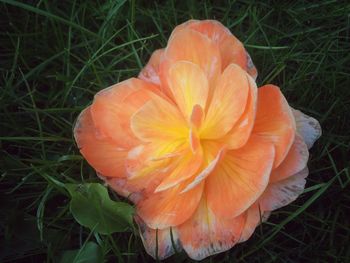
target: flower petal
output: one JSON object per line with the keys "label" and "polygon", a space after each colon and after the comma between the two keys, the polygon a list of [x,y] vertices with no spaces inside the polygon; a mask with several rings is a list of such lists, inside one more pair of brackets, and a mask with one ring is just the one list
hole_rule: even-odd
{"label": "flower petal", "polygon": [[116,177],[126,177],[125,159],[128,152],[119,147],[121,146],[111,139],[103,135],[98,128],[95,127],[91,114],[91,106],[82,111],[78,118],[74,128],[74,136],[81,153],[91,166],[97,171],[105,176]]}
{"label": "flower petal", "polygon": [[140,217],[136,216],[135,219],[139,227],[139,231],[142,241],[147,253],[155,259],[162,260],[171,256],[177,251],[178,253],[182,250],[181,246],[176,229],[167,228],[163,229],[154,229],[150,228],[144,223]]}
{"label": "flower petal", "polygon": [[183,182],[167,190],[156,193],[143,200],[140,201],[137,206],[137,210],[139,215],[148,226],[155,229],[163,229],[172,226],[176,226],[186,221],[195,211],[201,198],[203,190],[203,183],[191,190],[185,193],[180,194],[187,184],[186,180]]}
{"label": "flower petal", "polygon": [[257,102],[257,87],[255,81],[250,77],[248,77],[250,90],[249,91],[249,95],[246,107],[243,113],[237,122],[233,127],[229,133],[223,137],[222,140],[227,145],[228,149],[237,149],[245,145],[249,138],[251,134],[254,124],[256,114]]}
{"label": "flower petal", "polygon": [[231,32],[223,25],[218,21],[214,20],[191,20],[185,23],[185,27],[195,30],[206,36],[213,41],[218,44],[227,38],[227,37],[232,36]]}
{"label": "flower petal", "polygon": [[225,69],[225,70],[218,80],[206,115],[201,130],[200,129],[201,138],[206,139],[216,139],[221,137],[229,131],[242,115],[246,106],[249,92],[249,83],[246,72],[242,70],[239,66],[232,64]]}
{"label": "flower petal", "polygon": [[272,144],[264,141],[259,138],[251,138],[245,146],[237,150],[227,151],[221,162],[217,166],[215,170],[207,177],[205,187],[207,195],[208,205],[217,216],[222,217],[232,218],[240,214],[253,204],[256,200],[264,191],[268,183],[269,177],[274,159],[274,148]]}
{"label": "flower petal", "polygon": [[261,210],[258,203],[257,202],[247,209],[246,214],[246,219],[242,232],[239,242],[244,242],[250,238],[259,224],[266,221],[270,215],[270,211],[261,211]]}
{"label": "flower petal", "polygon": [[268,185],[268,186],[262,195],[259,199],[258,202],[260,206],[263,211],[272,211],[287,205],[294,201],[303,191],[306,183],[305,179],[308,175],[308,170],[306,166],[303,170],[296,174],[285,179]]}
{"label": "flower petal", "polygon": [[112,86],[99,92],[95,96],[94,101],[91,107],[91,112],[96,128],[100,129],[105,135],[111,138],[123,147],[128,148],[137,145],[139,141],[133,134],[130,128],[130,119],[133,114],[148,101],[150,100],[152,94],[152,90],[156,90],[156,88],[153,84],[133,78]]}
{"label": "flower petal", "polygon": [[132,178],[146,174],[147,174],[157,169],[163,169],[169,162],[170,158],[183,155],[184,150],[188,148],[184,142],[180,141],[166,141],[156,140],[150,143],[140,145],[131,149],[128,153],[126,160],[126,165],[129,177]]}
{"label": "flower petal", "polygon": [[272,170],[270,178],[270,183],[279,181],[284,179],[301,171],[307,164],[308,158],[309,158],[309,154],[307,146],[304,142],[300,135],[296,134],[295,139],[286,157],[278,167]]}
{"label": "flower petal", "polygon": [[150,59],[146,66],[143,68],[138,77],[143,80],[151,82],[157,85],[160,85],[159,70],[159,65],[164,52],[164,49],[159,49],[155,51],[154,51],[150,58]]}
{"label": "flower petal", "polygon": [[133,116],[131,120],[131,128],[135,135],[141,140],[146,142],[150,142],[156,140],[172,140],[184,138],[187,139],[188,135],[188,129],[187,124],[184,118],[177,108],[168,101],[160,97],[155,96],[152,100],[148,102],[137,112]]}
{"label": "flower petal", "polygon": [[190,28],[199,32],[205,35],[215,43],[217,43],[219,47],[222,60],[222,70],[224,70],[228,65],[233,63],[239,65],[243,69],[249,73],[255,80],[257,76],[257,71],[249,55],[240,41],[223,25],[219,22],[214,20],[207,20],[199,21],[193,20],[186,24],[186,27]]}
{"label": "flower petal", "polygon": [[[161,76],[161,80],[164,72],[166,73],[170,65],[177,61],[182,60],[191,62],[198,65],[204,72],[208,79],[210,84],[213,84],[221,71],[221,59],[219,50],[216,44],[209,39],[205,36],[191,29],[183,28],[184,29],[174,31],[169,40],[167,47],[165,51],[164,58],[160,66]],[[166,81],[162,81],[163,84]]]}
{"label": "flower petal", "polygon": [[167,74],[168,85],[172,93],[176,103],[179,108],[183,114],[186,120],[190,121],[193,109],[195,105],[205,108],[208,95],[208,90],[209,88],[207,79],[204,73],[199,66],[193,63],[186,61],[178,61],[170,66],[169,70]]}
{"label": "flower petal", "polygon": [[241,215],[237,217],[227,219],[217,216],[208,206],[204,197],[202,199],[196,211],[192,217],[183,224],[177,227],[180,240],[183,247],[187,254],[194,260],[200,260],[211,255],[219,253],[227,250],[234,246],[237,241],[239,240],[245,220],[245,216]]}
{"label": "flower petal", "polygon": [[196,173],[201,166],[203,158],[202,152],[198,151],[192,155],[192,151],[188,151],[187,153],[181,156],[176,160],[172,160],[172,164],[171,164],[174,168],[169,173],[157,188],[155,192],[163,191],[178,184],[191,177]]}
{"label": "flower petal", "polygon": [[200,105],[196,104],[198,105],[194,105],[190,118],[190,120],[191,126],[197,128],[195,129],[199,129],[202,123],[204,118],[204,114],[203,109]]}
{"label": "flower petal", "polygon": [[207,166],[198,173],[191,181],[185,188],[181,193],[187,192],[195,187],[208,177],[210,174],[216,167],[219,162],[222,158],[225,152],[225,148],[221,148],[218,152],[215,158],[210,161]]}
{"label": "flower petal", "polygon": [[298,110],[292,109],[296,122],[297,131],[303,138],[309,150],[313,145],[314,143],[322,134],[321,126],[317,120],[305,114]]}
{"label": "flower petal", "polygon": [[128,182],[127,178],[108,177],[104,176],[101,174],[97,173],[98,177],[102,180],[114,191],[119,195],[124,197],[130,200],[131,202],[136,203],[140,200],[142,199],[142,194],[138,191],[136,191],[126,183]]}
{"label": "flower petal", "polygon": [[140,200],[145,198],[149,195],[154,193],[155,190],[162,181],[169,173],[169,164],[174,157],[181,156],[185,145],[178,143],[171,142],[167,143],[159,141],[156,141],[151,143],[143,145],[140,145],[130,150],[125,158],[125,163],[127,174],[127,178],[110,178],[102,177],[103,180],[114,190],[119,194],[130,199],[132,202],[136,203]]}
{"label": "flower petal", "polygon": [[243,45],[237,38],[232,35],[231,37],[227,38],[220,43],[219,45],[222,58],[222,67],[223,69],[228,65],[232,63],[238,64],[241,68],[245,70],[254,80],[257,78],[258,73],[256,68],[250,56],[246,50],[245,49]]}
{"label": "flower petal", "polygon": [[247,210],[247,218],[241,237],[240,242],[243,242],[250,238],[254,231],[257,226],[262,222],[266,221],[270,214],[270,211],[277,209],[286,205],[290,203],[296,199],[303,191],[305,184],[305,177],[307,176],[308,172],[307,168],[304,168],[303,170],[296,174],[288,178],[268,185],[266,189],[259,199]]}
{"label": "flower petal", "polygon": [[277,86],[268,84],[258,89],[258,102],[256,120],[253,130],[253,134],[257,135],[262,138],[273,143],[275,147],[276,158],[274,162],[274,168],[280,165],[286,156],[294,140],[296,127],[295,126],[295,121],[290,108],[285,98]]}
{"label": "flower petal", "polygon": [[98,176],[105,181],[105,183],[120,195],[127,198],[135,204],[139,203],[142,200],[153,194],[155,189],[161,182],[165,178],[165,173],[161,171],[155,171],[145,175],[145,174],[129,179],[125,178],[104,177],[100,175]]}

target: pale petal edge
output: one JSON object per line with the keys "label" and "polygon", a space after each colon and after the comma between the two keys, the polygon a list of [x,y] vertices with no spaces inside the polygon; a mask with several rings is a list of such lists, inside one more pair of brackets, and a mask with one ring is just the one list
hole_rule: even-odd
{"label": "pale petal edge", "polygon": [[309,150],[312,147],[316,140],[320,138],[322,134],[322,130],[319,122],[314,118],[305,114],[299,110],[293,109],[292,107],[292,111],[296,122],[297,131],[303,138]]}

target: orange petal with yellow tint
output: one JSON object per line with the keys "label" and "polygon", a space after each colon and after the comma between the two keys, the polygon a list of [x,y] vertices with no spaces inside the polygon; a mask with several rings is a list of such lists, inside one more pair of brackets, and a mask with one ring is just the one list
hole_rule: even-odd
{"label": "orange petal with yellow tint", "polygon": [[186,120],[190,121],[193,109],[196,105],[204,109],[205,108],[208,95],[209,86],[208,81],[204,73],[199,66],[191,62],[185,61],[178,61],[170,66],[167,76],[168,85],[173,95],[175,101],[177,105],[183,114]]}
{"label": "orange petal with yellow tint", "polygon": [[128,152],[123,149],[113,140],[105,136],[95,127],[91,114],[91,106],[82,111],[78,118],[74,128],[74,136],[81,153],[88,162],[95,170],[104,175],[112,177],[126,177],[125,159]]}
{"label": "orange petal with yellow tint", "polygon": [[[164,59],[160,65],[161,77],[162,79],[164,71],[166,73],[172,63],[182,60],[191,62],[198,65],[204,72],[208,79],[210,84],[215,83],[215,80],[219,75],[221,71],[221,58],[219,50],[216,44],[214,43],[208,38],[200,33],[193,30],[184,28],[180,30],[174,31],[170,38],[166,49],[164,55]],[[164,81],[161,82],[164,84]]]}
{"label": "orange petal with yellow tint", "polygon": [[184,189],[182,192],[186,192],[190,190],[195,187],[208,177],[211,173],[214,170],[225,154],[226,150],[226,146],[223,144],[213,140],[203,140],[201,143],[202,148],[203,152],[203,163],[201,169],[189,180],[188,184]]}
{"label": "orange petal with yellow tint", "polygon": [[127,172],[127,178],[103,178],[111,188],[121,195],[128,198],[135,203],[142,199],[143,199],[152,194],[162,181],[166,178],[173,167],[168,167],[173,158],[181,156],[184,150],[184,145],[181,143],[167,143],[157,141],[144,145],[140,145],[130,150],[125,158],[125,164]]}
{"label": "orange petal with yellow tint", "polygon": [[225,70],[218,80],[214,91],[212,99],[210,102],[209,107],[200,131],[201,138],[206,139],[216,139],[221,137],[231,130],[234,124],[239,120],[245,109],[247,102],[250,86],[246,72],[242,70],[239,66],[232,64],[225,69]]}
{"label": "orange petal with yellow tint", "polygon": [[162,170],[168,165],[171,158],[183,155],[183,152],[187,149],[187,145],[182,141],[162,141],[158,140],[150,143],[140,145],[131,149],[128,153],[126,160],[126,167],[128,172],[129,178],[133,178],[139,176],[150,173],[152,171],[161,169]]}
{"label": "orange petal with yellow tint", "polygon": [[196,211],[192,217],[183,224],[177,227],[179,237],[182,245],[187,254],[194,260],[200,260],[211,255],[225,251],[233,247],[240,237],[245,220],[245,216],[244,214],[234,218],[221,218],[214,213],[207,204],[206,199],[203,197]]}
{"label": "orange petal with yellow tint", "polygon": [[204,114],[203,109],[200,105],[195,105],[192,110],[191,117],[190,115],[190,120],[191,126],[197,128],[195,129],[199,129],[202,123],[204,118]]}
{"label": "orange petal with yellow tint", "polygon": [[164,52],[164,49],[159,49],[155,51],[154,51],[149,61],[145,67],[143,68],[138,77],[143,80],[151,82],[157,85],[160,85],[159,72],[159,66],[161,59],[162,56]]}
{"label": "orange petal with yellow tint", "polygon": [[176,226],[185,222],[189,218],[190,218],[196,209],[201,198],[203,190],[203,183],[188,192],[180,194],[187,184],[185,180],[184,182],[177,185],[167,190],[155,193],[147,198],[140,201],[137,206],[138,214],[149,227],[156,229],[163,229],[172,226]]}
{"label": "orange petal with yellow tint", "polygon": [[269,141],[273,143],[275,147],[275,155],[274,168],[280,165],[288,153],[290,148],[294,141],[296,127],[294,118],[290,108],[286,100],[278,87],[270,84],[258,89],[258,98],[257,113],[253,131],[252,133],[267,141]]}
{"label": "orange petal with yellow tint", "polygon": [[161,230],[159,229],[154,229],[150,228],[144,223],[140,217],[136,216],[135,220],[139,227],[139,233],[147,253],[155,259],[162,260],[182,250],[181,246],[176,229],[174,228],[166,228]]}
{"label": "orange petal with yellow tint", "polygon": [[194,175],[198,170],[201,167],[202,163],[203,156],[201,151],[197,151],[194,155],[190,150],[188,152],[176,159],[172,161],[171,166],[175,167],[173,168],[157,188],[155,192],[163,191],[180,183],[186,180]]}
{"label": "orange petal with yellow tint", "polygon": [[150,142],[156,140],[172,140],[184,138],[187,138],[188,132],[187,123],[179,110],[173,105],[168,101],[160,97],[156,96],[151,100],[147,103],[138,111],[134,114],[131,120],[131,128],[134,133],[139,139],[143,141]]}
{"label": "orange petal with yellow tint", "polygon": [[245,146],[237,150],[233,150],[227,151],[221,162],[217,166],[215,170],[206,178],[205,185],[208,205],[213,212],[219,217],[228,218],[232,218],[240,214],[253,204],[256,200],[264,191],[268,183],[269,177],[274,159],[274,148],[272,143],[266,142],[258,138],[254,137],[249,140]]}
{"label": "orange petal with yellow tint", "polygon": [[94,101],[91,107],[91,113],[96,127],[116,142],[121,146],[127,148],[137,145],[139,141],[133,134],[130,128],[130,119],[132,115],[148,101],[149,101],[152,95],[152,91],[156,90],[156,87],[152,84],[138,79],[132,78],[112,86],[99,92],[95,96]]}
{"label": "orange petal with yellow tint", "polygon": [[254,124],[256,114],[257,102],[257,87],[255,81],[250,77],[248,77],[250,90],[249,91],[249,95],[246,107],[243,113],[237,122],[233,127],[229,133],[223,137],[222,140],[226,144],[228,149],[237,149],[245,145],[249,138],[251,134]]}
{"label": "orange petal with yellow tint", "polygon": [[218,152],[215,158],[209,162],[207,166],[206,166],[192,178],[190,183],[188,183],[188,184],[182,192],[183,193],[188,191],[194,188],[195,187],[208,177],[212,171],[216,168],[217,165],[224,155],[225,153],[225,148],[221,148]]}
{"label": "orange petal with yellow tint", "polygon": [[222,60],[222,70],[224,70],[228,65],[233,63],[237,64],[251,75],[254,80],[257,76],[257,71],[249,55],[240,41],[223,25],[219,22],[214,20],[205,20],[201,21],[191,20],[184,26],[192,29],[197,31],[205,35],[210,38],[213,42],[217,43],[219,47]]}
{"label": "orange petal with yellow tint", "polygon": [[280,165],[276,168],[272,170],[270,178],[270,183],[275,182],[282,180],[299,172],[307,165],[308,157],[309,159],[309,154],[307,146],[303,140],[300,135],[296,134],[295,139],[286,157]]}

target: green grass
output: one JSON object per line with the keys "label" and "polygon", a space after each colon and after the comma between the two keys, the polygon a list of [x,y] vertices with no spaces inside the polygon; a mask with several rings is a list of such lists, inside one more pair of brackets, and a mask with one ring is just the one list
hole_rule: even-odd
{"label": "green grass", "polygon": [[[350,4],[345,1],[326,0],[316,1],[140,1],[103,1],[22,1],[0,0],[0,72],[0,145],[1,149],[0,168],[0,223],[0,262],[58,262],[64,251],[80,248],[92,240],[99,245],[105,262],[151,262],[152,260],[145,252],[138,236],[133,233],[102,235],[92,233],[75,222],[69,210],[69,196],[57,186],[57,182],[99,182],[94,171],[81,157],[72,137],[72,127],[79,112],[90,103],[96,92],[112,84],[136,75],[147,61],[152,51],[165,45],[171,31],[176,25],[191,18],[219,20],[244,42],[259,71],[258,84],[272,83],[280,86],[291,105],[318,119],[323,129],[323,137],[312,147],[309,164],[310,172],[305,193],[294,203],[273,213],[269,221],[258,228],[251,239],[227,252],[208,258],[204,262],[350,262],[350,193],[349,189],[350,139]],[[170,258],[167,262],[191,262],[183,252]]]}

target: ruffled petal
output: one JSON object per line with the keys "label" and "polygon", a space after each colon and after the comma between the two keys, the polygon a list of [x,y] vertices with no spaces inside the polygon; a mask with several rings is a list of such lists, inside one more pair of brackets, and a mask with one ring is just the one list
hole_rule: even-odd
{"label": "ruffled petal", "polygon": [[185,181],[167,190],[156,193],[143,200],[140,201],[137,206],[137,210],[139,215],[148,226],[154,229],[163,229],[172,226],[176,226],[185,222],[195,211],[201,198],[203,190],[203,183],[189,191],[184,193],[180,193],[188,183]]}
{"label": "ruffled petal", "polygon": [[231,248],[236,244],[240,237],[245,220],[245,214],[236,217],[227,219],[217,216],[208,206],[205,198],[202,199],[196,211],[192,217],[183,224],[177,227],[180,240],[183,247],[187,254],[194,260],[200,260],[204,258],[227,250]]}
{"label": "ruffled petal", "polygon": [[228,151],[216,168],[206,179],[205,184],[208,205],[215,214],[220,217],[232,218],[240,214],[253,204],[256,200],[264,191],[268,183],[269,177],[274,159],[274,148],[272,144],[264,141],[259,138],[251,138],[245,146],[237,150]]}
{"label": "ruffled petal", "polygon": [[297,131],[303,138],[309,150],[313,145],[314,143],[322,134],[322,132],[321,127],[318,121],[310,116],[307,115],[298,110],[292,109],[293,114],[295,118]]}
{"label": "ruffled petal", "polygon": [[[188,155],[188,157],[183,160],[184,151],[174,152],[174,149],[182,149],[182,146],[170,146],[167,148],[158,144],[151,145],[141,146],[132,150],[134,156],[130,156],[130,152],[126,158],[127,178],[116,178],[100,176],[111,188],[119,194],[131,200],[132,202],[137,203],[141,200],[146,198],[156,192],[163,191],[180,183],[193,175],[201,165],[202,157],[200,154],[193,156]],[[158,158],[152,157],[158,151],[169,151],[174,153],[165,154]]]}
{"label": "ruffled petal", "polygon": [[308,157],[309,159],[309,154],[307,146],[304,142],[300,135],[296,134],[295,139],[286,157],[278,167],[272,170],[270,178],[270,183],[275,182],[282,180],[299,172],[307,165]]}
{"label": "ruffled petal", "polygon": [[147,102],[140,110],[135,113],[131,119],[131,128],[135,135],[141,140],[146,142],[150,142],[160,140],[168,140],[187,139],[188,135],[188,125],[181,113],[175,106],[165,99],[158,96],[154,96],[151,101]]}
{"label": "ruffled petal", "polygon": [[201,138],[206,139],[216,139],[221,137],[229,131],[242,115],[246,106],[250,88],[248,78],[246,72],[242,70],[239,66],[232,64],[225,69],[225,70],[218,80],[203,123],[200,132]]}
{"label": "ruffled petal", "polygon": [[146,102],[150,100],[153,92],[151,91],[156,91],[156,87],[152,84],[138,79],[132,78],[112,86],[99,92],[95,96],[94,101],[91,107],[91,114],[96,127],[107,136],[111,138],[115,141],[122,147],[129,148],[138,144],[139,143],[138,139],[134,136],[130,128],[130,119],[133,114],[143,106]]}
{"label": "ruffled petal", "polygon": [[243,69],[249,73],[255,80],[257,76],[257,71],[249,55],[240,41],[223,25],[219,22],[214,20],[205,20],[201,21],[195,20],[191,20],[184,25],[187,27],[197,31],[205,35],[215,43],[218,44],[222,60],[222,71],[230,64],[234,63],[239,65]]}
{"label": "ruffled petal", "polygon": [[[190,190],[195,187],[208,177],[216,167],[224,155],[225,153],[225,148],[221,148],[217,153],[214,159],[211,158],[207,165],[194,176],[182,192],[186,192]],[[209,157],[205,158],[208,159],[208,158]]]}
{"label": "ruffled petal", "polygon": [[126,160],[126,165],[129,177],[130,178],[134,178],[140,176],[146,175],[151,172],[157,169],[162,169],[169,164],[171,158],[178,156],[182,156],[184,152],[188,147],[185,143],[179,140],[177,141],[166,141],[156,140],[150,143],[140,145],[131,149],[128,153]]}
{"label": "ruffled petal", "polygon": [[232,36],[224,40],[219,44],[222,58],[222,67],[224,68],[228,65],[232,63],[238,64],[241,68],[245,70],[254,80],[257,78],[258,73],[256,68],[250,56],[246,50],[245,49],[243,45],[236,37]]}
{"label": "ruffled petal", "polygon": [[219,22],[215,20],[189,20],[183,24],[185,28],[186,27],[194,30],[197,31],[206,36],[213,41],[218,44],[227,38],[227,37],[232,36],[231,32],[223,25]]}
{"label": "ruffled petal", "polygon": [[168,85],[173,95],[175,101],[187,121],[190,122],[191,117],[193,109],[197,104],[200,108],[205,108],[208,95],[209,85],[206,77],[204,73],[199,66],[191,62],[185,61],[178,61],[170,66],[169,71],[166,73]]}
{"label": "ruffled petal", "polygon": [[306,166],[303,170],[298,173],[283,180],[273,183],[269,184],[265,191],[259,199],[258,202],[260,206],[263,211],[272,211],[287,205],[294,201],[303,191],[305,187],[306,181],[305,179],[308,175],[308,170]]}
{"label": "ruffled petal", "polygon": [[125,159],[127,155],[127,151],[121,148],[119,144],[102,134],[99,129],[95,127],[91,114],[91,107],[89,107],[82,111],[77,120],[74,129],[74,136],[81,153],[88,162],[95,170],[104,175],[112,177],[126,177]]}
{"label": "ruffled petal", "polygon": [[177,232],[175,228],[155,229],[150,228],[144,223],[140,217],[136,216],[135,219],[139,227],[139,231],[142,241],[147,253],[155,259],[162,260],[167,258],[171,256],[177,252],[180,252],[182,249],[178,236]]}
{"label": "ruffled petal", "polygon": [[198,151],[193,154],[190,150],[188,152],[176,159],[172,160],[171,167],[173,167],[165,178],[157,188],[155,192],[163,191],[180,183],[188,179],[194,175],[198,171],[202,164],[203,156],[202,152]]}
{"label": "ruffled petal", "polygon": [[146,66],[143,68],[138,77],[143,80],[151,82],[157,85],[160,85],[159,70],[159,65],[164,52],[164,49],[159,49],[155,51],[154,51],[150,58],[150,59]]}
{"label": "ruffled petal", "polygon": [[258,102],[256,118],[252,134],[257,135],[265,140],[273,143],[275,147],[275,155],[274,168],[280,165],[286,156],[294,140],[296,127],[295,126],[295,121],[290,108],[286,100],[278,87],[273,85],[266,85],[258,89]]}
{"label": "ruffled petal", "polygon": [[226,144],[228,149],[238,149],[246,144],[251,134],[254,124],[256,114],[257,102],[257,87],[255,81],[250,77],[248,77],[249,83],[249,94],[246,107],[243,113],[237,122],[233,127],[229,133],[223,137],[222,140]]}
{"label": "ruffled petal", "polygon": [[[170,67],[174,62],[182,60],[191,62],[198,65],[204,72],[208,79],[211,87],[215,82],[216,78],[220,75],[221,69],[221,59],[220,52],[216,44],[212,42],[209,38],[191,29],[184,28],[180,30],[174,30],[170,38],[160,66],[161,78],[162,84],[166,84],[166,79],[162,79]],[[162,88],[166,89],[166,85]]]}
{"label": "ruffled petal", "polygon": [[143,145],[140,145],[130,150],[125,158],[126,173],[128,177],[124,178],[109,178],[103,177],[102,179],[114,190],[119,194],[130,199],[132,202],[136,203],[140,200],[154,193],[155,190],[171,171],[169,166],[173,158],[182,156],[184,149],[184,145],[181,143],[167,143],[156,141],[151,143]]}

